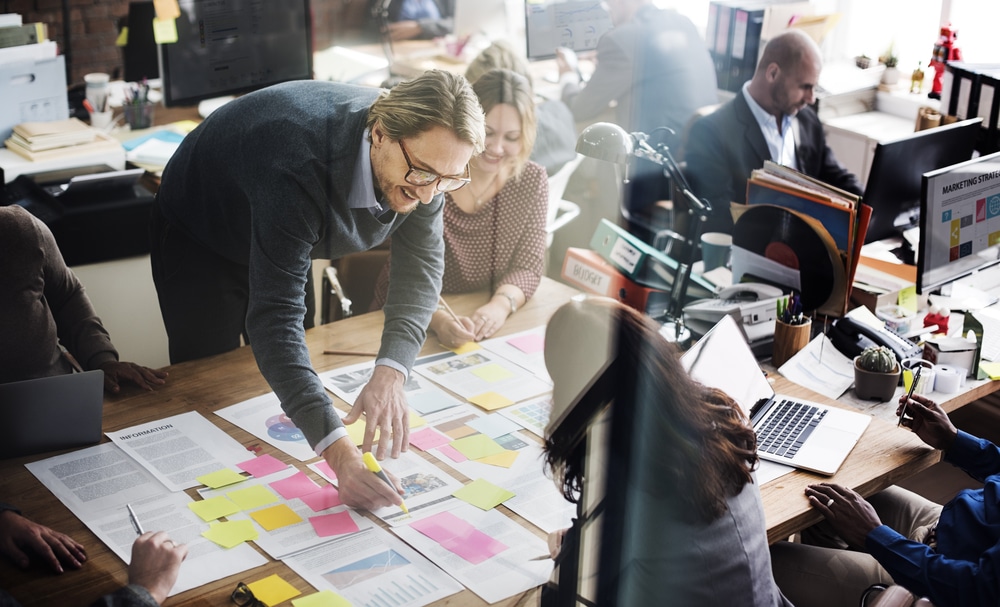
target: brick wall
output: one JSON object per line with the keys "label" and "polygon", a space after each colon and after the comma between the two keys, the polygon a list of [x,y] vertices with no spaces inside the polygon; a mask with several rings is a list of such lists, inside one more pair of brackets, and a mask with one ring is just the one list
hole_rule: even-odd
{"label": "brick wall", "polygon": [[[61,53],[66,54],[69,68],[68,81],[70,85],[82,83],[84,74],[92,72],[120,73],[123,64],[121,50],[115,44],[118,34],[118,20],[127,17],[129,0],[3,0],[0,4],[0,12],[21,13],[25,22],[42,22],[48,25],[50,38],[58,43]],[[315,49],[356,41],[363,23],[366,0],[311,0]],[[64,27],[64,14],[67,9],[70,26],[68,52]]]}

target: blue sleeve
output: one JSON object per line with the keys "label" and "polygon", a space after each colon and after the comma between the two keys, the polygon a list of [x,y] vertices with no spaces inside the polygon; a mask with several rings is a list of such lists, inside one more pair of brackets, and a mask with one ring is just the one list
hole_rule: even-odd
{"label": "blue sleeve", "polygon": [[979,481],[984,482],[987,477],[995,474],[1000,473],[1000,449],[988,440],[978,438],[960,430],[953,444],[944,455],[944,460],[959,467]]}

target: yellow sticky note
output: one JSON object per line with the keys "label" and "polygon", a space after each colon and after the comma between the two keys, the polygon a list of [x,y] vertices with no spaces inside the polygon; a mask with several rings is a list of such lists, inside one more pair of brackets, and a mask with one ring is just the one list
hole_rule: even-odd
{"label": "yellow sticky note", "polygon": [[912,370],[907,369],[903,369],[904,393],[908,393],[911,385],[913,381],[914,374]]}
{"label": "yellow sticky note", "polygon": [[459,451],[469,459],[476,460],[493,455],[498,454],[506,450],[489,436],[482,434],[476,434],[451,441],[450,445]]}
{"label": "yellow sticky note", "polygon": [[512,405],[514,402],[499,393],[493,392],[486,392],[469,398],[470,402],[481,407],[486,410],[490,411]]}
{"label": "yellow sticky note", "polygon": [[455,497],[484,510],[489,510],[493,508],[516,495],[516,494],[493,484],[485,480],[480,478],[455,491],[452,495]]}
{"label": "yellow sticky note", "polygon": [[301,595],[300,591],[276,574],[264,578],[247,584],[255,597],[266,605],[276,605],[292,598]]}
{"label": "yellow sticky note", "polygon": [[328,589],[316,593],[292,600],[293,607],[352,607],[350,601]]}
{"label": "yellow sticky note", "polygon": [[484,457],[477,460],[475,460],[481,463],[493,465],[506,468],[510,468],[514,463],[519,453],[518,451],[506,450],[501,453]]}
{"label": "yellow sticky note", "polygon": [[264,485],[255,485],[249,487],[228,492],[225,495],[242,510],[249,510],[271,504],[279,501],[278,496]]}
{"label": "yellow sticky note", "polygon": [[267,531],[271,531],[275,529],[303,522],[302,518],[284,503],[279,505],[267,508],[250,513],[250,516]]}
{"label": "yellow sticky note", "polygon": [[194,120],[180,120],[182,121],[177,121],[170,124],[170,129],[181,134],[187,134],[194,130],[200,123]]}
{"label": "yellow sticky note", "polygon": [[912,313],[916,314],[918,307],[918,298],[916,290],[916,285],[910,285],[900,290],[897,300],[897,305]]}
{"label": "yellow sticky note", "polygon": [[217,522],[210,525],[210,528],[202,533],[202,536],[227,549],[234,547],[244,542],[257,539],[259,535],[252,522],[248,520],[237,520],[235,521]]}
{"label": "yellow sticky note", "polygon": [[467,342],[467,343],[457,348],[449,348],[450,350],[459,355],[462,355],[476,351],[481,349],[480,343],[475,342]]}
{"label": "yellow sticky note", "polygon": [[511,371],[496,363],[491,363],[476,368],[472,370],[473,374],[488,382],[492,383],[512,378],[514,375]]}
{"label": "yellow sticky note", "polygon": [[980,369],[987,374],[990,380],[995,380],[1000,379],[1000,362],[994,362],[980,361]]}
{"label": "yellow sticky note", "polygon": [[196,480],[206,486],[214,489],[230,485],[244,481],[246,477],[230,469],[224,469],[197,477]]}
{"label": "yellow sticky note", "polygon": [[223,496],[218,496],[212,498],[190,502],[188,503],[188,507],[201,518],[206,521],[210,521],[239,512],[240,508],[230,500]]}
{"label": "yellow sticky note", "polygon": [[128,32],[129,34],[128,26],[124,26],[119,33],[115,43],[119,47],[123,47],[127,45],[128,41]]}
{"label": "yellow sticky note", "polygon": [[154,0],[154,8],[157,19],[175,19],[181,17],[178,0]]}
{"label": "yellow sticky note", "polygon": [[[366,422],[364,416],[356,422],[346,427],[348,434],[354,442],[355,445],[359,446],[363,444],[366,427]],[[411,429],[420,426],[426,425],[426,421],[420,416],[415,414],[411,411],[409,418],[409,425]],[[375,438],[375,442],[379,441],[380,431],[376,429]]]}
{"label": "yellow sticky note", "polygon": [[155,43],[162,44],[176,43],[178,39],[177,33],[176,24],[174,19],[153,19],[153,31]]}

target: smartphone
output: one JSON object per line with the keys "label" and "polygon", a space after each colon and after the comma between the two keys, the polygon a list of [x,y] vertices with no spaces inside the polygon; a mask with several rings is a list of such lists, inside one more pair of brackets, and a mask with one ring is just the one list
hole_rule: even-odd
{"label": "smartphone", "polygon": [[897,427],[900,426],[905,417],[909,401],[918,383],[921,372],[924,367],[922,365],[918,365],[915,372],[905,400],[897,423]]}

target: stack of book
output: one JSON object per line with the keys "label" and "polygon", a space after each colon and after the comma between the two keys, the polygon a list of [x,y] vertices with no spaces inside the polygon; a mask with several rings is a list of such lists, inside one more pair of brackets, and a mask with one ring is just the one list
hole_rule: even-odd
{"label": "stack of book", "polygon": [[26,122],[14,126],[12,135],[5,141],[6,148],[32,161],[39,161],[98,152],[118,150],[122,145],[116,140],[75,118],[41,122]]}

